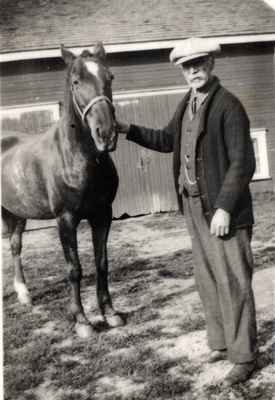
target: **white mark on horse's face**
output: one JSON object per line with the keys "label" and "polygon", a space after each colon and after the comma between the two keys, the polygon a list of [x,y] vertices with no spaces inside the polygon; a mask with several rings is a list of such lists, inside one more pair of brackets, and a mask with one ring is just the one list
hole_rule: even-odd
{"label": "white mark on horse's face", "polygon": [[92,61],[86,61],[85,64],[86,67],[89,72],[94,76],[98,78],[99,68],[98,64],[96,62]]}

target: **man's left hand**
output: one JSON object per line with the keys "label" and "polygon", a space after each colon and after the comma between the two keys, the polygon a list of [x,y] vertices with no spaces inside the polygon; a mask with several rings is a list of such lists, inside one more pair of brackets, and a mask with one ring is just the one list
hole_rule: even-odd
{"label": "man's left hand", "polygon": [[230,223],[230,214],[226,211],[220,208],[221,209],[217,209],[212,219],[210,227],[210,232],[211,234],[216,236],[217,237],[221,237],[226,235],[229,233]]}

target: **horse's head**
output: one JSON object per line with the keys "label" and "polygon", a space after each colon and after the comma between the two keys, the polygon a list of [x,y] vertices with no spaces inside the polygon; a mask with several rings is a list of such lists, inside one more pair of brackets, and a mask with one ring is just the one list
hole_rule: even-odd
{"label": "horse's head", "polygon": [[88,50],[84,50],[81,55],[77,57],[61,45],[61,51],[63,59],[69,68],[68,71],[68,83],[75,112],[82,121],[83,124],[89,127],[94,142],[98,152],[111,151],[115,150],[117,141],[117,134],[115,128],[115,124],[114,107],[112,103],[112,82],[113,76],[106,63],[106,54],[103,45],[99,42],[95,47],[92,54]]}

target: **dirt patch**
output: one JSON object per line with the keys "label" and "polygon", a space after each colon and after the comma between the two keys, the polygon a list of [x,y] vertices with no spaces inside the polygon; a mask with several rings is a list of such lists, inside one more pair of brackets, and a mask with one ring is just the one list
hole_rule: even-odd
{"label": "dirt patch", "polygon": [[[67,317],[68,289],[66,282],[64,260],[55,227],[36,231],[30,231],[25,234],[23,258],[28,286],[32,294],[34,303],[33,308],[18,305],[12,286],[12,270],[8,243],[5,238],[2,242],[4,312],[4,370],[5,400],[89,400],[117,400],[121,399],[134,400],[183,400],[235,400],[251,399],[271,400],[275,389],[273,364],[274,360],[272,337],[274,310],[273,294],[274,286],[275,240],[274,219],[275,201],[274,196],[256,199],[256,224],[252,245],[256,263],[254,281],[259,333],[259,365],[249,382],[229,390],[222,389],[220,383],[231,366],[230,362],[224,361],[211,365],[206,362],[208,350],[206,339],[204,315],[193,277],[193,266],[190,239],[187,232],[184,217],[174,213],[160,214],[114,221],[109,241],[110,287],[115,307],[127,316],[127,325],[121,328],[97,331],[88,342],[75,337],[71,322]],[[88,318],[96,324],[98,317],[95,290],[95,273],[90,230],[84,222],[80,227],[78,236],[80,257],[83,266],[82,299]]]}

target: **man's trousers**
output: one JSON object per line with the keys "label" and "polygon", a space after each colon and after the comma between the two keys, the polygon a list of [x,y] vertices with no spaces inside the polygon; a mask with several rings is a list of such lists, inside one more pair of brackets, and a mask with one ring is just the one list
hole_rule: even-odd
{"label": "man's trousers", "polygon": [[200,197],[189,197],[184,199],[184,212],[186,217],[188,229],[191,236],[194,262],[195,278],[199,293],[205,312],[207,332],[209,347],[213,350],[227,349],[229,360],[234,363],[242,363],[251,361],[255,359],[257,334],[254,297],[252,289],[253,260],[250,243],[251,235],[251,227],[237,229],[222,239],[210,234],[210,229],[203,213]]}

